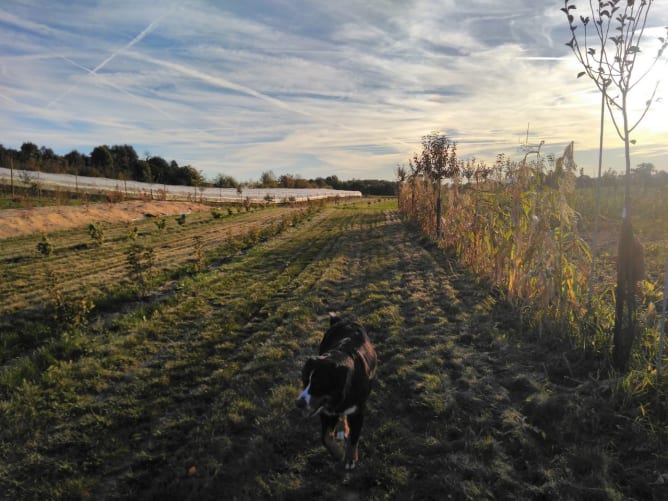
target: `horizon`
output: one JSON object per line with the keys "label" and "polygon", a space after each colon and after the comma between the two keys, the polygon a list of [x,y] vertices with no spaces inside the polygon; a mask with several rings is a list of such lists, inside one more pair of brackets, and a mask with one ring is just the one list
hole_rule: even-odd
{"label": "horizon", "polygon": [[[396,179],[395,170],[421,149],[421,137],[438,130],[457,143],[459,159],[476,158],[491,164],[498,153],[517,159],[522,142],[545,143],[541,152],[559,157],[570,142],[575,140],[575,161],[587,176],[596,176],[600,95],[590,80],[576,77],[581,68],[566,44],[571,34],[559,3],[515,0],[500,5],[489,0],[473,1],[461,6],[451,1],[379,2],[246,2],[174,1],[156,6],[142,0],[115,2],[113,7],[93,6],[77,1],[30,1],[1,6],[0,100],[3,104],[3,146],[17,150],[25,141],[49,148],[61,156],[74,149],[88,155],[98,145],[130,144],[141,157],[146,153],[196,168],[209,180],[222,173],[243,182],[269,171],[310,179],[335,175],[341,179]],[[657,100],[634,134],[631,167],[650,162],[659,170],[668,170],[668,100]],[[623,144],[607,119],[603,171],[623,172]],[[641,47],[649,55],[668,20],[668,8],[653,5]],[[641,102],[665,69],[665,58],[634,95]],[[668,92],[665,81],[658,87],[659,98]]]}

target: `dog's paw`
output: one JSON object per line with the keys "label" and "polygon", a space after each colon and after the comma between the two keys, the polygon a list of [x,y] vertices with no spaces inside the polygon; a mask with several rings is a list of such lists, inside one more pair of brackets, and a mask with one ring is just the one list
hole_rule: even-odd
{"label": "dog's paw", "polygon": [[354,462],[346,462],[345,464],[345,468],[347,471],[351,471],[351,470],[355,469],[356,465],[356,463]]}

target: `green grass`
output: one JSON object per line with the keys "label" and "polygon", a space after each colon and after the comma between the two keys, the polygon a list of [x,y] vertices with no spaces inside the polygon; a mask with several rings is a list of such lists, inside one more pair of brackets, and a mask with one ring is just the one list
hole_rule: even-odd
{"label": "green grass", "polygon": [[[142,301],[106,302],[103,310],[94,310],[87,323],[54,339],[51,332],[34,331],[34,344],[14,345],[0,372],[0,491],[10,498],[81,499],[395,499],[590,498],[650,498],[660,496],[655,471],[662,471],[664,431],[639,413],[634,391],[619,392],[612,381],[592,381],[592,361],[578,360],[565,345],[538,343],[532,333],[517,334],[515,313],[438,250],[421,244],[421,239],[398,220],[391,201],[343,209],[327,208],[278,233],[256,239],[241,252],[228,253],[224,239],[210,247],[208,265],[199,273],[184,273]],[[361,463],[352,473],[333,462],[319,442],[317,420],[304,420],[294,406],[302,363],[314,353],[327,326],[329,310],[352,316],[366,325],[379,355],[378,379],[370,399],[360,449]],[[564,357],[571,357],[569,379],[560,376]],[[217,223],[209,216],[200,228],[215,231]],[[77,255],[72,253],[69,263],[76,268]],[[114,247],[113,238],[102,246]]]}

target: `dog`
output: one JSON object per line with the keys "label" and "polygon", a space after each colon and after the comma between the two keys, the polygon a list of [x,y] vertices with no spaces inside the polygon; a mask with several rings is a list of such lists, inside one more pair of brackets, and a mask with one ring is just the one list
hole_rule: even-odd
{"label": "dog", "polygon": [[[330,325],[321,342],[318,350],[319,356],[307,360],[303,367],[302,374],[303,390],[296,401],[296,406],[304,411],[306,417],[321,416],[321,439],[324,446],[338,461],[343,460],[346,471],[354,469],[358,462],[358,446],[363,422],[365,406],[376,373],[377,359],[376,353],[364,328],[358,323],[330,314]],[[345,443],[345,453],[335,441],[334,430],[339,419],[343,422]]]}

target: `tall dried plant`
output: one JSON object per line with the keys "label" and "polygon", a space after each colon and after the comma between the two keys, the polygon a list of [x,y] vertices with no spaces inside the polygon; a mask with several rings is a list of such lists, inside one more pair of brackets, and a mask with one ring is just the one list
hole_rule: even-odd
{"label": "tall dried plant", "polygon": [[[569,145],[547,182],[543,181],[545,168],[541,155],[532,161],[512,162],[504,155],[500,155],[492,168],[480,163],[474,167],[472,161],[459,163],[459,172],[469,172],[466,178],[477,180],[461,186],[457,193],[456,183],[443,191],[450,202],[443,218],[448,231],[438,240],[438,244],[454,255],[466,266],[478,274],[486,276],[505,291],[507,299],[522,313],[524,319],[536,324],[540,332],[547,323],[559,327],[582,316],[590,257],[587,245],[577,233],[575,214],[570,205],[575,184],[572,145]],[[431,209],[436,205],[436,192],[430,188],[430,181],[414,166],[415,158],[409,162],[412,172],[408,182],[402,186],[402,208],[406,218],[418,224],[426,234],[435,235]]]}

